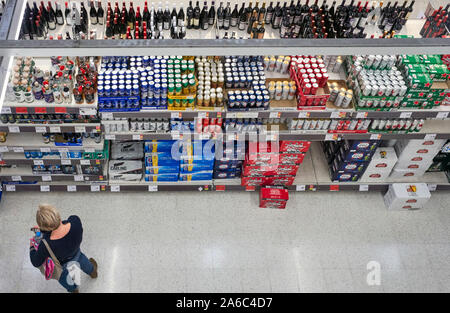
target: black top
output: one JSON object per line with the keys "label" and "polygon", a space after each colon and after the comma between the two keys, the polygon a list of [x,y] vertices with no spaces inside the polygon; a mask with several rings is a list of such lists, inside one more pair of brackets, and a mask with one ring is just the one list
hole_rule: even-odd
{"label": "black top", "polygon": [[[61,264],[63,264],[71,260],[76,254],[80,248],[82,240],[83,228],[80,220],[78,216],[70,216],[67,220],[62,222],[64,224],[70,223],[71,227],[68,233],[62,238],[55,240],[50,239],[51,232],[43,232],[43,239],[45,239],[58,259]],[[50,255],[44,243],[40,242],[37,252],[34,248],[30,248],[30,258],[33,266],[37,267],[41,266]]]}

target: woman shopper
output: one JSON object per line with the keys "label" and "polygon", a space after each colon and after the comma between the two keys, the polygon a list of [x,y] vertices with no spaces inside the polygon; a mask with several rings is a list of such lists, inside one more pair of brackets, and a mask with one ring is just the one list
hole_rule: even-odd
{"label": "woman shopper", "polygon": [[[59,279],[59,283],[66,288],[68,292],[79,293],[78,287],[69,274],[68,263],[77,262],[82,271],[92,278],[97,278],[97,262],[92,258],[89,259],[81,252],[80,247],[82,240],[83,231],[82,224],[78,216],[72,215],[66,221],[62,221],[59,212],[53,206],[45,204],[40,204],[36,216],[37,224],[45,240],[63,268],[62,274]],[[42,240],[37,249],[31,243],[30,250],[30,258],[33,266],[40,267],[51,255],[46,246]]]}

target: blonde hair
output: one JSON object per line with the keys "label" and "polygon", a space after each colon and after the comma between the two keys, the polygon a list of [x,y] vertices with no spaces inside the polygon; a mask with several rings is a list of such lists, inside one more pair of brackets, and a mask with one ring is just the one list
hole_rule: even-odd
{"label": "blonde hair", "polygon": [[36,214],[36,220],[39,227],[42,231],[52,231],[56,229],[60,226],[61,222],[61,218],[59,213],[56,208],[51,205],[47,204],[40,204],[38,208],[38,210]]}

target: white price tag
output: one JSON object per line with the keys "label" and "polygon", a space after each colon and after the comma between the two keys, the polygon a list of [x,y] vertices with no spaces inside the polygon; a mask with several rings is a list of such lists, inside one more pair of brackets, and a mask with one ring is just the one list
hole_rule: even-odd
{"label": "white price tag", "polygon": [[82,175],[74,175],[74,181],[84,181],[84,176]]}
{"label": "white price tag", "polygon": [[76,192],[77,190],[77,186],[75,185],[68,185],[67,187],[67,191],[70,192]]}
{"label": "white price tag", "polygon": [[227,141],[234,141],[236,138],[236,134],[232,133],[228,133],[227,135],[226,133],[226,137]]}
{"label": "white price tag", "polygon": [[182,117],[182,116],[181,112],[172,112],[171,114],[171,118],[173,119],[177,119]]}
{"label": "white price tag", "polygon": [[371,134],[370,139],[371,140],[380,140],[382,136],[380,135],[382,134]]}
{"label": "white price tag", "polygon": [[92,185],[90,186],[91,192],[99,192],[100,190],[100,186],[98,185]]}
{"label": "white price tag", "polygon": [[47,128],[44,126],[36,126],[35,128],[35,132],[38,133],[45,133],[47,132]]}
{"label": "white price tag", "polygon": [[424,136],[424,140],[428,141],[429,140],[435,140],[436,138],[436,134],[427,134]]}
{"label": "white price tag", "polygon": [[8,126],[8,131],[11,133],[18,133],[20,132],[20,128],[17,126]]}
{"label": "white price tag", "polygon": [[0,146],[0,152],[9,152],[9,150],[7,146]]}
{"label": "white price tag", "polygon": [[61,153],[68,153],[69,151],[69,149],[67,148],[58,148],[58,151]]}
{"label": "white price tag", "polygon": [[338,134],[334,134],[331,133],[327,134],[325,136],[325,141],[336,141],[338,138]]}
{"label": "white price tag", "polygon": [[43,181],[47,182],[52,181],[52,177],[49,175],[44,175],[41,177],[42,181]]}
{"label": "white price tag", "polygon": [[137,134],[133,135],[132,136],[132,140],[142,140],[142,137],[141,136],[143,135]]}
{"label": "white price tag", "polygon": [[359,187],[359,191],[362,192],[370,191],[369,190],[369,185],[360,185]]}
{"label": "white price tag", "polygon": [[257,112],[239,112],[241,113],[237,113],[237,118],[258,118],[259,113]]}
{"label": "white price tag", "polygon": [[12,181],[21,181],[22,179],[22,177],[20,176],[11,176]]}
{"label": "white price tag", "polygon": [[57,126],[50,126],[50,133],[61,133],[61,127]]}
{"label": "white price tag", "polygon": [[43,192],[49,192],[50,190],[50,186],[48,185],[41,185],[40,187],[40,191]]}
{"label": "white price tag", "polygon": [[33,164],[36,165],[44,165],[44,161],[42,160],[33,160]]}
{"label": "white price tag", "polygon": [[148,191],[151,192],[157,192],[158,190],[158,186],[156,185],[149,185],[148,187]]}
{"label": "white price tag", "polygon": [[44,153],[50,153],[51,151],[51,149],[49,148],[40,148],[40,151]]}
{"label": "white price tag", "polygon": [[84,160],[80,160],[80,164],[83,165],[90,165],[90,160],[86,160],[82,159]]}
{"label": "white price tag", "polygon": [[75,132],[78,133],[85,133],[86,131],[86,127],[84,126],[75,126]]}
{"label": "white price tag", "polygon": [[436,191],[437,187],[437,184],[428,184],[428,188],[430,192],[432,192]]}
{"label": "white price tag", "polygon": [[304,111],[298,113],[298,118],[307,118],[311,115],[310,114],[309,112],[302,112]]}
{"label": "white price tag", "polygon": [[80,108],[80,115],[95,115],[97,112],[98,111],[94,108]]}
{"label": "white price tag", "polygon": [[444,119],[448,118],[449,112],[439,112],[438,114],[437,112],[436,118],[439,119]]}
{"label": "white price tag", "polygon": [[198,118],[207,118],[208,114],[208,112],[198,112]]}
{"label": "white price tag", "polygon": [[401,118],[408,119],[412,117],[412,112],[401,112],[400,117]]}
{"label": "white price tag", "polygon": [[69,159],[61,159],[61,164],[64,165],[71,165],[71,160]]}
{"label": "white price tag", "polygon": [[6,191],[11,192],[15,192],[16,190],[16,185],[6,185]]}
{"label": "white price tag", "polygon": [[306,185],[296,185],[296,191],[305,191],[306,189]]}
{"label": "white price tag", "polygon": [[110,188],[111,192],[120,192],[120,185],[111,185]]}
{"label": "white price tag", "polygon": [[211,136],[211,134],[207,133],[203,133],[199,135],[200,140],[205,140],[210,138]]}
{"label": "white price tag", "polygon": [[18,153],[22,153],[24,152],[24,148],[22,147],[12,147],[13,152]]}
{"label": "white price tag", "polygon": [[116,136],[111,134],[106,134],[105,137],[106,140],[115,140],[116,138]]}
{"label": "white price tag", "polygon": [[269,117],[270,118],[280,118],[278,117],[282,114],[279,112],[270,112]]}
{"label": "white price tag", "polygon": [[341,117],[341,112],[337,111],[333,111],[332,113],[331,111],[330,118],[335,119],[337,119]]}
{"label": "white price tag", "polygon": [[2,107],[1,110],[1,114],[11,114],[12,112],[10,107]]}
{"label": "white price tag", "polygon": [[238,115],[234,112],[227,112],[226,114],[226,118],[236,118],[237,116]]}
{"label": "white price tag", "polygon": [[102,115],[102,119],[105,120],[112,120],[113,118],[113,113],[109,112],[103,112]]}
{"label": "white price tag", "polygon": [[366,112],[359,112],[356,114],[356,118],[358,119],[362,119],[367,118],[368,113]]}
{"label": "white price tag", "polygon": [[88,153],[94,153],[95,152],[95,148],[85,148],[84,151]]}

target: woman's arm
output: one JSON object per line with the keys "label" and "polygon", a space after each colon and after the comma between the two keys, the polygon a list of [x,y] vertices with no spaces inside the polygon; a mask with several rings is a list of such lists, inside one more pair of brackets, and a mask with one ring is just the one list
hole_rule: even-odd
{"label": "woman's arm", "polygon": [[40,267],[45,261],[47,257],[49,257],[48,251],[43,243],[42,243],[40,244],[39,245],[38,250],[35,249],[34,246],[30,246],[30,258],[31,262],[34,267]]}

